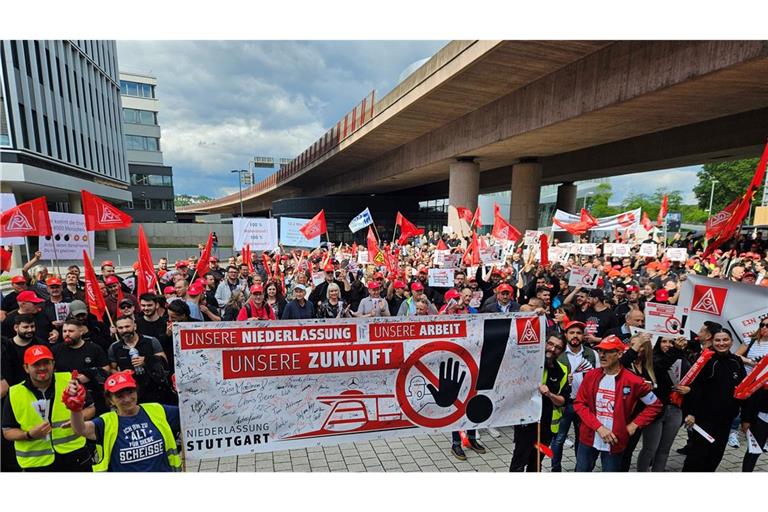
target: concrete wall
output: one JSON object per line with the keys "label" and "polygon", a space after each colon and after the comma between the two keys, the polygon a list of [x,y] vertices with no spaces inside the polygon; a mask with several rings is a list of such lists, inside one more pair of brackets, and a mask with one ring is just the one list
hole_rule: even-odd
{"label": "concrete wall", "polygon": [[[195,246],[199,243],[206,243],[210,231],[216,232],[220,247],[231,247],[234,243],[231,223],[223,224],[194,224],[162,223],[143,223],[142,225],[150,246],[161,247],[168,245],[176,246],[178,245]],[[117,244],[138,246],[138,224],[133,224],[130,229],[117,230]]]}

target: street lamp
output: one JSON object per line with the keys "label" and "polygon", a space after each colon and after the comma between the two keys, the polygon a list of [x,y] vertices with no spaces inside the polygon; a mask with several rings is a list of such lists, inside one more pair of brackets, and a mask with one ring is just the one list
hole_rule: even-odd
{"label": "street lamp", "polygon": [[718,180],[712,180],[711,184],[710,203],[709,201],[708,217],[711,217],[712,212],[713,200],[714,187],[717,182],[718,184]]}
{"label": "street lamp", "polygon": [[249,171],[245,170],[232,170],[229,172],[234,173],[238,173],[239,191],[240,213],[240,217],[242,218],[244,216],[243,213],[242,186],[242,173],[246,173]]}

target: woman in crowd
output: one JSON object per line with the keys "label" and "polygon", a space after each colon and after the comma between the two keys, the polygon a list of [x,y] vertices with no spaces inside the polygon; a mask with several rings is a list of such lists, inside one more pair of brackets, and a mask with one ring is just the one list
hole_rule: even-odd
{"label": "woman in crowd", "polygon": [[682,423],[682,412],[680,408],[670,402],[670,394],[674,391],[684,395],[690,391],[690,387],[678,385],[681,377],[685,375],[690,368],[690,364],[685,357],[685,349],[688,342],[682,337],[677,338],[662,338],[656,344],[653,350],[653,367],[657,382],[657,387],[654,392],[664,405],[662,412],[652,424],[643,429],[642,437],[643,441],[641,450],[637,460],[637,472],[664,472],[669,453],[678,431]]}
{"label": "woman in crowd", "polygon": [[336,283],[333,282],[328,285],[326,293],[326,300],[322,302],[318,308],[317,313],[317,318],[332,318],[349,317],[349,305],[344,302],[340,297],[341,293],[340,288]]}
{"label": "woman in crowd", "polygon": [[[654,392],[657,386],[657,379],[653,361],[653,349],[650,336],[646,334],[642,334],[630,337],[630,345],[621,358],[621,364],[628,370],[644,379]],[[645,429],[637,429],[635,433],[630,437],[623,455],[621,470],[623,472],[628,472],[631,464],[633,453]],[[639,401],[631,416],[636,417],[645,407],[642,401]]]}
{"label": "woman in crowd", "polygon": [[250,294],[249,298],[244,305],[239,311],[236,320],[241,321],[249,319],[266,320],[275,320],[276,318],[273,310],[270,306],[266,304],[265,299],[263,286],[259,283],[255,283],[250,288]]}
{"label": "woman in crowd", "polygon": [[281,292],[282,287],[278,285],[275,281],[268,281],[266,288],[266,297],[265,302],[273,311],[276,318],[281,318],[286,304],[286,301]]}
{"label": "woman in crowd", "polygon": [[233,321],[237,319],[237,317],[245,302],[242,290],[238,289],[232,290],[232,293],[224,308],[222,319],[224,321]]}

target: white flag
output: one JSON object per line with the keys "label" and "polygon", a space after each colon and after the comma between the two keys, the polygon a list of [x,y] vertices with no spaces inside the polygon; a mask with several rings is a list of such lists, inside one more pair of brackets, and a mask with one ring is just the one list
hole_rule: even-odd
{"label": "white flag", "polygon": [[365,210],[352,219],[349,225],[350,230],[354,233],[374,223],[373,222],[372,217],[368,207]]}

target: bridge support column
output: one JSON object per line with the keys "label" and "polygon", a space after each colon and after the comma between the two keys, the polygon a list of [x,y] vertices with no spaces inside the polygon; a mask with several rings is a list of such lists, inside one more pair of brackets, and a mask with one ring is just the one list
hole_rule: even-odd
{"label": "bridge support column", "polygon": [[479,164],[474,161],[474,157],[473,158],[460,159],[450,165],[449,170],[449,194],[448,225],[452,227],[454,232],[458,233],[462,236],[467,234],[465,224],[459,219],[456,207],[459,206],[467,208],[474,212],[478,202],[480,173],[479,168]]}
{"label": "bridge support column", "polygon": [[[571,213],[576,213],[577,186],[572,182],[565,182],[559,186],[557,191],[556,208]],[[572,241],[573,235],[564,231],[559,231],[553,234],[553,238],[556,237],[561,241]]]}
{"label": "bridge support column", "polygon": [[522,232],[529,229],[534,230],[538,228],[538,214],[540,198],[540,191],[542,176],[542,166],[536,159],[526,158],[512,166],[511,187],[510,216],[509,221]]}

